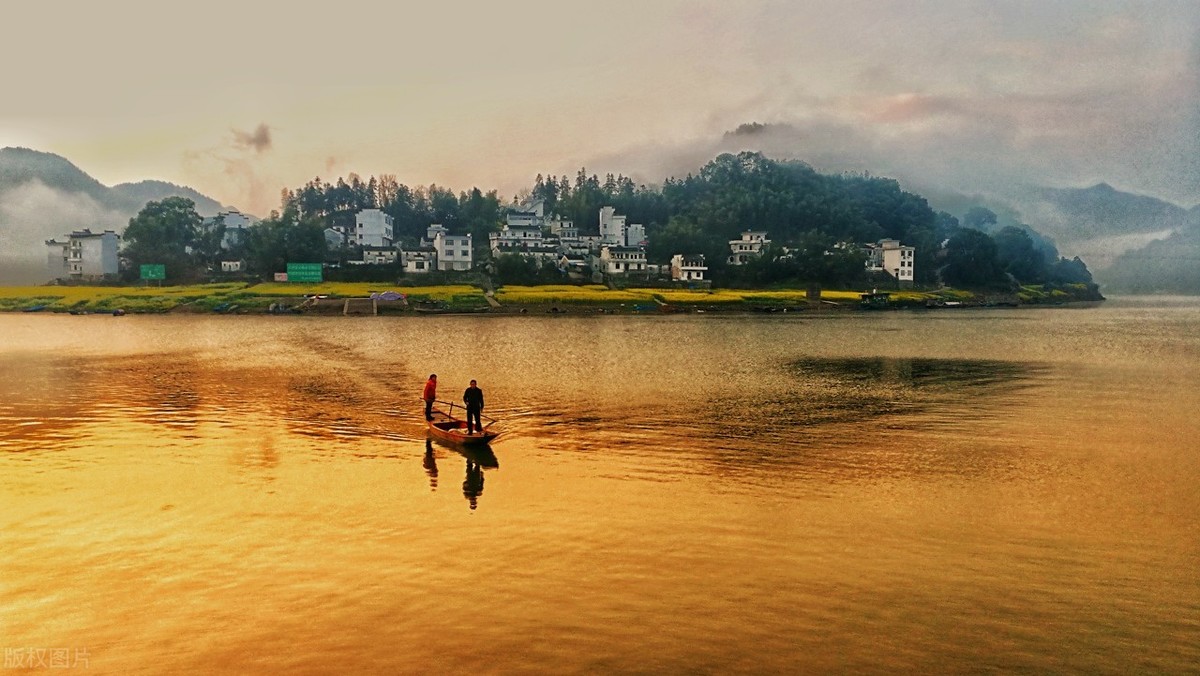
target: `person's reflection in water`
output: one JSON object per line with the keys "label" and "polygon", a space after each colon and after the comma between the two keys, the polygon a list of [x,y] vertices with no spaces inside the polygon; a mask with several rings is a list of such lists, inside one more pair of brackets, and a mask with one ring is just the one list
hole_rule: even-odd
{"label": "person's reflection in water", "polygon": [[432,441],[428,438],[426,441],[426,448],[423,461],[423,466],[429,478],[431,491],[436,491],[437,485],[438,470],[434,453]]}
{"label": "person's reflection in water", "polygon": [[475,510],[477,506],[477,501],[483,490],[484,480],[482,466],[468,458],[466,468],[466,477],[463,483],[463,494],[468,499],[471,510]]}

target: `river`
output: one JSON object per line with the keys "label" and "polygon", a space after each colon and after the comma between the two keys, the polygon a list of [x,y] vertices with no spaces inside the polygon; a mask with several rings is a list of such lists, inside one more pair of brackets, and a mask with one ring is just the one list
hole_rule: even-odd
{"label": "river", "polygon": [[[0,315],[0,642],[8,668],[84,667],[98,673],[485,673],[1086,672],[1195,672],[1200,653],[1200,300],[1128,298],[1085,309],[997,309],[828,314],[379,318]],[[502,435],[487,452],[466,454],[427,440],[418,396],[429,372],[439,374],[439,399],[460,400],[469,379],[477,379]]]}

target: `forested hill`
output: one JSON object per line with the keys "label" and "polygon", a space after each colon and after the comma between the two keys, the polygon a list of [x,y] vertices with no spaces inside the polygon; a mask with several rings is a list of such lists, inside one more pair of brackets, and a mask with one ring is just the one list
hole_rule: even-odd
{"label": "forested hill", "polygon": [[[629,177],[608,175],[602,179],[581,169],[574,178],[539,175],[528,193],[543,200],[547,211],[575,223],[585,235],[598,232],[598,210],[607,205],[646,227],[649,260],[663,264],[675,253],[703,253],[715,280],[746,283],[769,283],[807,280],[847,284],[861,282],[862,260],[856,244],[892,237],[916,248],[915,273],[918,283],[933,284],[950,265],[947,281],[979,286],[1052,281],[1091,282],[1083,262],[1059,260],[1052,244],[1025,225],[984,232],[996,217],[988,211],[978,224],[963,228],[953,215],[935,212],[922,196],[904,190],[896,180],[863,174],[823,175],[802,162],[779,162],[758,153],[721,154],[691,175],[667,178],[660,188],[636,184]],[[472,232],[478,247],[486,247],[487,235],[500,226],[505,209],[495,191],[474,190],[458,193],[436,185],[412,188],[398,183],[390,176],[362,178],[352,175],[333,184],[317,179],[284,194],[282,219],[317,220],[322,225],[353,224],[353,214],[362,208],[378,208],[393,216],[396,235],[401,242],[416,242],[431,223],[442,223],[452,232]],[[760,264],[727,271],[728,242],[745,230],[766,230],[774,246]]]}

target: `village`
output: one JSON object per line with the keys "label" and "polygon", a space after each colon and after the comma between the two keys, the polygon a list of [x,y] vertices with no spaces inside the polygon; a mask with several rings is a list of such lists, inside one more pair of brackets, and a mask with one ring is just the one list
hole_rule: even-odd
{"label": "village", "polygon": [[[689,288],[710,288],[711,282],[704,254],[679,252],[665,262],[649,262],[646,252],[647,241],[645,225],[630,222],[609,205],[598,212],[598,235],[584,235],[574,223],[546,213],[544,201],[535,197],[508,211],[502,227],[489,235],[490,260],[478,261],[472,234],[452,234],[441,224],[431,224],[417,246],[403,247],[395,235],[392,217],[379,209],[362,209],[355,214],[353,226],[325,228],[324,235],[328,251],[349,251],[356,255],[345,262],[351,266],[398,266],[404,275],[485,270],[505,254],[523,258],[538,268],[553,266],[566,281],[576,283],[669,282]],[[47,275],[59,283],[113,281],[121,271],[120,235],[110,229],[100,232],[83,229],[47,242]],[[898,289],[913,287],[915,248],[893,239],[884,239],[859,245],[867,272],[886,274]],[[227,255],[238,251],[255,219],[234,209],[203,220],[202,229],[224,226],[219,248]],[[739,239],[729,241],[728,266],[741,266],[762,255],[771,242],[766,231],[744,230]],[[220,268],[211,270],[214,277],[238,275],[245,270],[245,262],[231,254],[219,259]],[[289,280],[287,270],[276,271],[274,281],[313,281],[309,278]],[[791,254],[787,247],[777,248],[782,257]],[[338,264],[325,262],[322,267]]]}

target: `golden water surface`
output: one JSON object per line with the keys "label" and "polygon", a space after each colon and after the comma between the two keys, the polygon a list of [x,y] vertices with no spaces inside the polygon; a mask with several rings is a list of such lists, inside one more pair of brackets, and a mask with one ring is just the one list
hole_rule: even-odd
{"label": "golden water surface", "polygon": [[[7,670],[81,668],[100,673],[193,673],[638,672],[645,673],[983,671],[1185,672],[1200,662],[1200,301],[1120,298],[1092,309],[1015,309],[813,315],[372,318],[0,315],[0,642]],[[503,434],[489,449],[468,453],[427,441],[418,396],[429,372],[439,374],[439,399],[460,400],[469,379],[477,379]]]}

